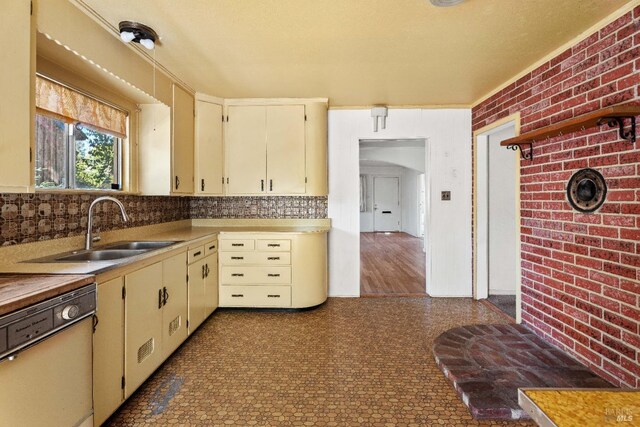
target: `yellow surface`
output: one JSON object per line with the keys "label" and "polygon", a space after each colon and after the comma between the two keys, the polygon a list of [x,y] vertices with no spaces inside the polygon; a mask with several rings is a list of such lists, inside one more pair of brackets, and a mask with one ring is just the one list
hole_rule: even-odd
{"label": "yellow surface", "polygon": [[640,424],[640,390],[626,391],[571,390],[526,390],[525,394],[559,427],[572,426],[600,426],[605,425],[632,426]]}
{"label": "yellow surface", "polygon": [[158,31],[163,40],[156,53],[157,59],[198,91],[224,97],[298,97],[329,96],[333,105],[370,105],[380,103],[395,105],[446,104],[469,104],[625,4],[628,0],[469,0],[455,7],[436,8],[426,0],[370,0],[366,1],[324,0],[237,0],[194,0],[179,2],[172,0],[75,0],[79,5],[85,4],[109,23],[114,34],[119,21],[127,19],[143,22]]}

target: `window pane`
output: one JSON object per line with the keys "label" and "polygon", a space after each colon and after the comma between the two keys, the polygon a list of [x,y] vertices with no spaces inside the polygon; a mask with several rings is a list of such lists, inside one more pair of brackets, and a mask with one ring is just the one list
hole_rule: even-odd
{"label": "window pane", "polygon": [[74,135],[76,151],[75,164],[75,187],[83,189],[110,189],[111,185],[114,181],[114,152],[117,142],[117,138],[111,135],[97,131],[81,125],[76,125],[74,131]]}
{"label": "window pane", "polygon": [[35,179],[36,187],[43,188],[66,188],[68,183],[67,170],[68,138],[68,125],[62,121],[46,116],[36,115],[36,121],[35,144],[36,149],[35,164]]}

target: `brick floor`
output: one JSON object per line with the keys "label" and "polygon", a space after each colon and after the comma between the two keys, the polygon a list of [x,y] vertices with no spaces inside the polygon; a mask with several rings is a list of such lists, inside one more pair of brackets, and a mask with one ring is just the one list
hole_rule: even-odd
{"label": "brick floor", "polygon": [[433,350],[437,364],[441,368],[473,415],[476,419],[525,419],[529,416],[517,404],[517,389],[521,387],[563,387],[602,388],[613,387],[608,382],[597,376],[567,354],[545,342],[522,325],[487,324],[463,326],[447,331],[435,339]]}

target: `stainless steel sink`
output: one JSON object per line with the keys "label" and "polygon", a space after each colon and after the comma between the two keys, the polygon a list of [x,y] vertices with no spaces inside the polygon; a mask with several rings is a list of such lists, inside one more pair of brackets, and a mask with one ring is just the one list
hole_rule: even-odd
{"label": "stainless steel sink", "polygon": [[136,250],[130,249],[119,250],[118,248],[113,250],[97,250],[83,251],[62,256],[53,259],[54,262],[67,262],[90,261],[94,261],[115,260],[139,255],[148,251],[140,249]]}
{"label": "stainless steel sink", "polygon": [[154,250],[159,249],[170,246],[179,242],[173,241],[129,241],[125,242],[118,242],[99,249],[112,251],[113,250]]}

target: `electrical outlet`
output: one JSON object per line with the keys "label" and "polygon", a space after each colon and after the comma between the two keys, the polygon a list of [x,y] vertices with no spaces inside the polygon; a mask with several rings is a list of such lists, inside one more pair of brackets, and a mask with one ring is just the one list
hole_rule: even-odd
{"label": "electrical outlet", "polygon": [[451,199],[451,191],[442,191],[441,194],[441,200],[444,201],[450,201]]}

